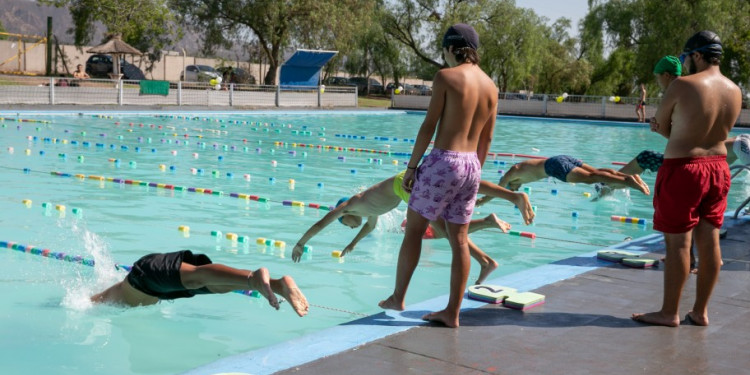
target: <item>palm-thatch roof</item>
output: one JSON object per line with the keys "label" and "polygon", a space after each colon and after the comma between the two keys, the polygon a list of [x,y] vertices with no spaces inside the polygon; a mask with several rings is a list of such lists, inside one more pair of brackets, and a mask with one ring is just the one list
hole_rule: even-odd
{"label": "palm-thatch roof", "polygon": [[111,54],[123,54],[144,55],[139,50],[131,46],[122,40],[120,35],[115,35],[108,41],[98,46],[96,46],[91,48],[86,52],[90,53]]}

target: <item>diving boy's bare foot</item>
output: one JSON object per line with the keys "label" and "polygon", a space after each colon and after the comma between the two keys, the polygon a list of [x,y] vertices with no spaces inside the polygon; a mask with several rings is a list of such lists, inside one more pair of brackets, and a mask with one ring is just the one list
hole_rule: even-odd
{"label": "diving boy's bare foot", "polygon": [[515,194],[514,203],[521,213],[525,224],[528,225],[532,223],[535,216],[533,209],[527,194],[520,192]]}
{"label": "diving boy's bare foot", "polygon": [[633,320],[642,323],[652,325],[658,325],[672,327],[678,327],[680,322],[679,317],[675,315],[676,316],[666,316],[660,312],[654,312],[650,313],[638,314],[633,314],[631,317]]}
{"label": "diving boy's bare foot", "polygon": [[278,310],[279,308],[279,303],[271,287],[270,282],[270,276],[269,271],[265,268],[260,268],[254,271],[250,279],[250,285],[252,289],[257,291],[266,298],[271,306]]}
{"label": "diving boy's bare foot", "polygon": [[307,300],[298,287],[293,279],[289,276],[284,276],[278,281],[281,285],[281,290],[278,291],[291,305],[297,314],[301,317],[305,316],[309,310],[309,305]]}
{"label": "diving boy's bare foot", "polygon": [[686,324],[701,326],[707,326],[709,325],[709,321],[707,317],[708,316],[700,316],[693,312],[694,311],[690,311],[686,314],[685,319]]}
{"label": "diving boy's bare foot", "polygon": [[490,258],[488,263],[486,264],[480,264],[480,268],[481,267],[479,276],[476,281],[475,284],[482,284],[491,273],[499,266],[497,262],[493,259]]}
{"label": "diving boy's bare foot", "polygon": [[384,309],[389,309],[393,310],[402,311],[405,309],[404,303],[403,301],[399,302],[396,301],[394,296],[392,295],[385,300],[381,301],[378,305],[380,307]]}
{"label": "diving boy's bare foot", "polygon": [[494,227],[506,233],[510,230],[511,226],[512,225],[500,219],[493,213],[489,215],[484,219],[487,221]]}
{"label": "diving boy's bare foot", "polygon": [[426,314],[420,319],[427,321],[439,322],[451,328],[455,328],[459,327],[459,316],[451,316],[445,309],[440,311]]}
{"label": "diving boy's bare foot", "polygon": [[647,184],[643,181],[639,175],[630,175],[625,178],[625,184],[629,187],[636,189],[640,191],[646,195],[650,195],[650,190]]}

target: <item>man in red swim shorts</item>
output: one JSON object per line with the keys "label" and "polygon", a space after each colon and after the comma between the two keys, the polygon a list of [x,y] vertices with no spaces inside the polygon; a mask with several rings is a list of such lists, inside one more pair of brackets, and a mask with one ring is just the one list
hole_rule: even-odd
{"label": "man in red swim shorts", "polygon": [[733,82],[722,75],[719,69],[722,46],[719,36],[710,31],[701,31],[692,36],[686,43],[680,59],[690,75],[675,79],[668,88],[654,118],[651,119],[651,129],[668,139],[664,154],[664,162],[658,171],[654,194],[654,229],[664,232],[666,251],[663,304],[660,311],[633,315],[634,320],[645,323],[675,327],[680,325],[679,304],[682,290],[689,274],[689,258],[691,242],[694,236],[701,265],[698,271],[696,297],[692,310],[685,316],[685,322],[704,326],[708,325],[707,304],[713,289],[717,282],[721,263],[719,232],[727,205],[726,198],[730,184],[730,175],[726,159],[727,151],[724,141],[738,118],[741,108],[741,91]]}

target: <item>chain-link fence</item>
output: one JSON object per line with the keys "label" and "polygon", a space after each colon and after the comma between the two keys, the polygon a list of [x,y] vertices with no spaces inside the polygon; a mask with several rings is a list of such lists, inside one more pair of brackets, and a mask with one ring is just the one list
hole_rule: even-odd
{"label": "chain-link fence", "polygon": [[[636,108],[640,101],[637,97],[612,97],[572,95],[561,95],[506,93],[500,93],[498,103],[498,113],[513,115],[585,118],[630,121],[637,120]],[[392,97],[392,107],[400,109],[415,109],[422,110],[427,109],[431,97],[427,95],[394,95]],[[750,126],[750,98],[744,97],[743,106],[737,125]],[[645,107],[647,119],[654,115],[660,102],[659,98],[647,98]]]}
{"label": "chain-link fence", "polygon": [[142,95],[140,81],[93,79],[76,79],[57,77],[0,76],[0,104],[65,105],[81,105],[198,106],[267,107],[316,107],[325,108],[357,106],[357,87],[316,87],[282,86],[236,84],[212,85],[207,82],[170,82],[168,91],[164,91],[164,95]]}

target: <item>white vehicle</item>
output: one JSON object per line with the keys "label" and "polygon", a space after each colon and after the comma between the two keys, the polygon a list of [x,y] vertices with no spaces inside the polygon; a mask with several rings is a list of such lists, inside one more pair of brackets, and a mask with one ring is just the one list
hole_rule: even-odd
{"label": "white vehicle", "polygon": [[181,74],[180,79],[181,81],[198,82],[208,82],[213,79],[217,80],[221,80],[221,75],[212,67],[205,65],[186,65],[185,70]]}

